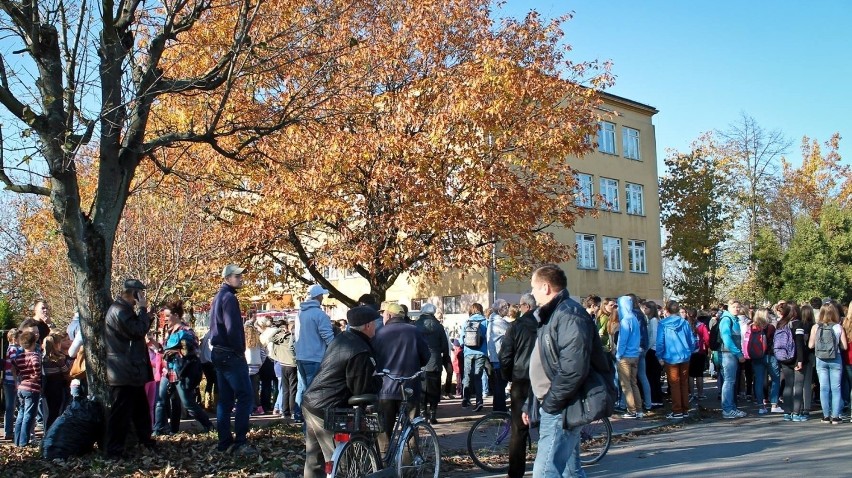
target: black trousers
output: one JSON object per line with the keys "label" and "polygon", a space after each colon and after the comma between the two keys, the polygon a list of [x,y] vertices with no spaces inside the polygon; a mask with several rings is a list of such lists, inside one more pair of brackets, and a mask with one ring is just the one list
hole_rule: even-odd
{"label": "black trousers", "polygon": [[526,453],[527,443],[529,439],[529,426],[524,424],[521,417],[524,404],[527,401],[531,386],[529,381],[513,381],[510,392],[512,425],[511,426],[511,436],[509,444],[509,461],[508,478],[522,478],[525,472],[526,462]]}
{"label": "black trousers", "polygon": [[283,391],[284,395],[281,403],[283,408],[281,411],[283,415],[297,415],[297,411],[295,399],[296,398],[298,382],[298,374],[297,367],[293,366],[282,366],[282,379],[284,383]]}
{"label": "black trousers", "polygon": [[646,353],[646,368],[645,372],[650,384],[651,396],[651,402],[656,403],[664,403],[663,396],[661,378],[662,368],[656,355],[655,350],[649,349]]}
{"label": "black trousers", "polygon": [[151,437],[152,429],[150,410],[144,385],[139,386],[114,386],[110,387],[112,405],[107,418],[106,437],[105,449],[108,456],[121,456],[124,451],[126,437],[132,421],[136,431],[138,442],[143,445],[154,443]]}
{"label": "black trousers", "polygon": [[425,411],[427,406],[435,411],[441,398],[441,371],[428,371],[424,373],[423,385],[424,383],[423,391],[421,394],[421,409]]}

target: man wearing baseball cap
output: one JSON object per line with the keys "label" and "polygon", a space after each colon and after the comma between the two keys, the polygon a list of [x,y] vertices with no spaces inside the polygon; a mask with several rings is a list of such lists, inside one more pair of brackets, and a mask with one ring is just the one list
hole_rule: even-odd
{"label": "man wearing baseball cap", "polygon": [[301,411],[302,399],[304,394],[319,371],[321,362],[327,347],[335,337],[329,316],[325,313],[321,307],[324,295],[328,294],[327,290],[317,283],[308,288],[307,299],[301,302],[300,309],[294,332],[295,354],[298,376],[298,385],[296,397],[297,411],[298,416],[294,416],[295,421],[302,421]]}
{"label": "man wearing baseball cap", "polygon": [[111,406],[107,418],[105,453],[108,458],[119,459],[123,457],[125,442],[131,419],[135,426],[137,438],[140,444],[147,447],[152,447],[156,444],[151,437],[152,429],[149,406],[144,386],[154,379],[148,353],[146,336],[151,324],[151,316],[148,312],[144,283],[135,279],[129,279],[124,282],[122,292],[108,309],[105,318],[104,342],[106,349],[107,380],[110,391]]}
{"label": "man wearing baseball cap", "polygon": [[[212,302],[210,313],[210,344],[212,348],[211,357],[216,373],[219,396],[217,407],[217,421],[216,425],[218,436],[217,451],[242,455],[257,455],[258,451],[247,444],[247,434],[251,409],[253,403],[252,390],[245,354],[245,337],[240,306],[235,294],[243,284],[243,268],[229,263],[222,271],[223,284]],[[231,433],[231,417],[234,410],[234,434]]]}

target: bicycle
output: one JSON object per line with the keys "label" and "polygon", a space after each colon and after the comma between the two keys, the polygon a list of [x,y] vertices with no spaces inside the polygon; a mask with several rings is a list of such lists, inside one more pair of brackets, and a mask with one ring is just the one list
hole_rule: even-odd
{"label": "bicycle", "polygon": [[386,369],[382,374],[399,384],[403,399],[385,455],[381,457],[377,436],[382,430],[382,417],[373,411],[377,399],[376,395],[361,395],[350,398],[347,403],[353,408],[332,409],[327,412],[324,428],[333,432],[336,445],[331,461],[326,464],[326,472],[330,478],[359,478],[393,467],[400,478],[417,477],[439,478],[441,455],[436,433],[429,423],[422,417],[409,418],[409,400],[414,391],[404,386],[405,382],[421,377],[424,372],[420,371],[410,377],[392,377]]}
{"label": "bicycle", "polygon": [[[507,471],[509,466],[508,460],[509,444],[511,436],[511,416],[509,412],[498,411],[489,413],[475,422],[468,433],[467,442],[468,453],[476,465],[486,471],[498,473]],[[612,427],[608,418],[603,418],[585,425],[580,431],[580,460],[582,465],[589,465],[599,462],[606,454],[611,444],[612,436]],[[531,448],[532,439],[528,436],[527,449]]]}

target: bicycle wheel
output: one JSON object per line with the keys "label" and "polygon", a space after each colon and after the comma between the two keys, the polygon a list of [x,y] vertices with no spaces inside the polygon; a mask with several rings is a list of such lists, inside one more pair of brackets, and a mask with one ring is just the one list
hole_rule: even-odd
{"label": "bicycle wheel", "polygon": [[360,478],[366,475],[379,471],[379,460],[375,448],[370,441],[363,437],[351,437],[351,438],[343,447],[336,461],[332,475],[335,478]]}
{"label": "bicycle wheel", "polygon": [[492,412],[476,421],[468,434],[467,441],[468,452],[474,463],[485,471],[496,472],[504,472],[508,470],[509,464],[508,460],[509,444],[511,436],[511,415],[507,412]]}
{"label": "bicycle wheel", "polygon": [[396,461],[398,477],[403,478],[439,478],[441,456],[437,436],[431,426],[424,422],[412,424],[400,442],[400,447],[397,452]]}
{"label": "bicycle wheel", "polygon": [[581,431],[580,442],[580,460],[583,465],[588,465],[596,463],[602,459],[606,454],[611,444],[612,436],[612,428],[608,418],[603,418],[592,422],[584,426]]}

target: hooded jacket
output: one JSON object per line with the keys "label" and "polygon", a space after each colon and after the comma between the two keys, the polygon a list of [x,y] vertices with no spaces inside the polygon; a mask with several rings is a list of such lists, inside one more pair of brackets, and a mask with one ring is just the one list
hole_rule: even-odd
{"label": "hooded jacket", "polygon": [[294,332],[295,354],[296,361],[314,362],[321,363],[327,347],[335,337],[329,316],[321,309],[319,301],[311,299],[301,302],[300,311]]}
{"label": "hooded jacket", "polygon": [[724,311],[719,321],[719,336],[722,344],[721,351],[731,353],[738,357],[742,357],[743,354],[740,348],[741,340],[740,324],[738,318],[734,316],[728,311]]}
{"label": "hooded jacket", "polygon": [[499,367],[500,357],[500,352],[505,334],[509,326],[509,322],[503,317],[496,313],[487,321],[487,330],[486,334],[487,338],[487,352],[489,361],[495,364]]}
{"label": "hooded jacket", "polygon": [[480,314],[474,314],[469,317],[468,320],[462,322],[459,331],[459,335],[462,339],[462,345],[465,334],[465,328],[469,321],[475,321],[479,322],[480,337],[482,338],[480,348],[471,348],[465,345],[463,348],[464,349],[463,356],[476,355],[485,355],[487,352],[488,341],[487,340],[487,322],[485,317]]}
{"label": "hooded jacket", "polygon": [[621,296],[618,300],[618,312],[620,328],[616,351],[616,359],[620,360],[623,358],[638,358],[640,354],[641,334],[640,323],[634,312],[632,299],[628,296]]}
{"label": "hooded jacket", "polygon": [[689,362],[695,346],[694,336],[688,322],[679,315],[672,315],[661,320],[657,329],[656,340],[656,354],[658,359],[662,360],[667,364],[677,364]]}

